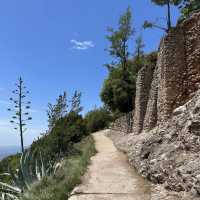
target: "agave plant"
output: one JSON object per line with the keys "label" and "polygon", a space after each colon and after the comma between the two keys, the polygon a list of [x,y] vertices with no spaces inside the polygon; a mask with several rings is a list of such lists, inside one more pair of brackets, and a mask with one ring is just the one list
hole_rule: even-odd
{"label": "agave plant", "polygon": [[9,173],[5,173],[0,176],[10,176],[12,181],[11,185],[6,183],[0,182],[0,200],[17,200],[19,199],[21,194],[25,191],[30,190],[33,184],[42,180],[43,178],[56,173],[56,171],[60,168],[61,164],[60,163],[56,163],[50,162],[46,163],[44,160],[41,152],[33,151],[32,153],[30,150],[22,154],[20,161],[20,169],[17,169],[15,173],[14,174],[12,170],[9,170]]}

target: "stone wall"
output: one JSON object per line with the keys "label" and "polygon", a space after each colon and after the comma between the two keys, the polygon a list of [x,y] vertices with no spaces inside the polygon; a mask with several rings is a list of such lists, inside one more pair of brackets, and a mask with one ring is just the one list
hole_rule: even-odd
{"label": "stone wall", "polygon": [[185,21],[181,24],[179,26],[184,30],[185,42],[186,55],[187,75],[186,84],[185,84],[187,88],[187,97],[186,101],[194,96],[195,91],[197,91],[200,87],[199,88],[200,82],[200,13],[195,13],[197,14],[192,15],[192,17]]}
{"label": "stone wall", "polygon": [[145,66],[139,71],[137,81],[135,104],[134,125],[133,131],[136,135],[144,130],[150,130],[156,126],[163,123],[170,118],[174,109],[184,104],[193,97],[194,93],[200,88],[200,13],[194,14],[188,19],[178,24],[177,27],[172,29],[161,41],[158,52],[157,65],[155,69],[150,66]]}
{"label": "stone wall", "polygon": [[177,107],[183,103],[183,96],[185,88],[183,83],[185,79],[186,74],[185,51],[185,40],[183,30],[179,28],[170,31],[167,36],[162,39],[158,55],[157,67],[158,71],[158,96],[157,107],[158,123],[161,123],[170,118],[172,111]]}
{"label": "stone wall", "polygon": [[148,131],[155,127],[157,123],[157,98],[158,88],[157,69],[157,65],[156,68],[154,70],[153,79],[151,85],[151,87],[149,95],[147,107],[144,122],[143,129]]}
{"label": "stone wall", "polygon": [[125,134],[130,133],[132,132],[133,124],[133,112],[129,112],[131,113],[128,113],[115,120],[114,122],[110,124],[110,129],[114,131],[118,131],[123,133]]}
{"label": "stone wall", "polygon": [[155,66],[147,65],[146,64],[138,73],[138,75],[136,84],[137,88],[136,90],[135,107],[134,118],[133,131],[135,134],[139,134],[143,128],[144,121],[147,107],[149,96],[151,84],[153,78],[153,74]]}

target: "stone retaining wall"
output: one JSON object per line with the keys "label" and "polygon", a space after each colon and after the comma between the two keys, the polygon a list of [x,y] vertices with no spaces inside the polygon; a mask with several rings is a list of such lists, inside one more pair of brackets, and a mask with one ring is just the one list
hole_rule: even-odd
{"label": "stone retaining wall", "polygon": [[139,71],[136,84],[137,88],[136,90],[135,107],[134,118],[133,131],[135,134],[139,134],[142,131],[147,107],[149,96],[151,85],[151,83],[153,78],[154,66],[149,65],[151,66],[146,65]]}
{"label": "stone retaining wall", "polygon": [[200,13],[195,13],[190,18],[179,24],[166,35],[161,41],[158,53],[157,64],[155,69],[151,66],[145,66],[139,71],[137,79],[135,105],[134,124],[133,133],[138,134],[144,130],[150,130],[157,125],[164,123],[170,118],[174,109],[184,104],[193,97],[195,93],[200,87]]}
{"label": "stone retaining wall", "polygon": [[116,120],[112,123],[111,122],[110,129],[112,130],[121,132],[127,134],[127,133],[131,133],[133,128],[133,112],[130,112],[126,114]]}

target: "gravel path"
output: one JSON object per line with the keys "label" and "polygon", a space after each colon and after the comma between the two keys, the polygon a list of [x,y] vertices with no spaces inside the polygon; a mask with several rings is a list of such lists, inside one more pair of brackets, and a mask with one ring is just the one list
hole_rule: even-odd
{"label": "gravel path", "polygon": [[93,134],[95,141],[96,148],[98,153],[91,159],[91,163],[86,174],[84,176],[82,184],[76,187],[73,192],[70,200],[150,200],[150,185],[131,168],[128,163],[125,155],[117,150],[110,139],[105,136],[107,129]]}

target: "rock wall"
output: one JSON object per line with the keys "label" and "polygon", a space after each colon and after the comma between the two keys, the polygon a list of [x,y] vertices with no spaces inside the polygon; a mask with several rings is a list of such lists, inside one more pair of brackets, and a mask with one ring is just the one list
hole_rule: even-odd
{"label": "rock wall", "polygon": [[183,103],[183,98],[182,96],[184,92],[184,86],[183,82],[185,79],[186,64],[185,61],[185,42],[184,37],[183,30],[179,28],[170,31],[167,36],[163,38],[160,45],[160,49],[158,55],[157,67],[158,73],[157,71],[158,85],[158,94],[157,109],[158,123],[164,122],[169,119],[173,110],[174,109]]}
{"label": "rock wall", "polygon": [[200,13],[197,13],[179,25],[184,31],[185,41],[186,57],[187,73],[187,77],[185,85],[186,85],[187,89],[188,98],[186,100],[190,99],[194,94],[197,89],[198,91],[200,84]]}
{"label": "rock wall", "polygon": [[126,134],[129,133],[133,132],[132,131],[133,125],[133,112],[129,112],[131,113],[128,113],[115,120],[114,122],[110,124],[110,129],[114,131],[118,131]]}
{"label": "rock wall", "polygon": [[157,64],[155,68],[148,66],[143,67],[138,75],[136,92],[133,134],[124,135],[119,132],[111,132],[112,137],[117,147],[127,153],[131,164],[144,176],[153,183],[155,183],[155,187],[152,188],[152,195],[151,200],[200,200],[200,111],[200,12],[193,15],[188,19],[180,23],[162,39],[159,48]]}
{"label": "rock wall", "polygon": [[186,103],[190,99],[192,98],[195,93],[200,87],[200,13],[196,13],[182,23],[178,24],[176,28],[172,29],[161,41],[158,53],[157,64],[155,68],[151,66],[144,66],[139,72],[137,77],[135,107],[136,107],[134,115],[134,125],[133,132],[136,134],[140,133],[144,130],[150,130],[156,126],[163,123],[170,118],[174,109]]}
{"label": "rock wall", "polygon": [[136,84],[137,88],[136,92],[135,105],[134,118],[133,131],[135,134],[139,134],[142,131],[147,107],[149,96],[151,84],[153,77],[154,67],[156,66],[146,65],[139,71]]}
{"label": "rock wall", "polygon": [[148,100],[147,107],[146,111],[145,116],[144,122],[143,129],[148,131],[155,127],[157,123],[157,106],[158,86],[157,69],[157,65],[155,69],[154,68],[153,79],[151,85],[151,87]]}
{"label": "rock wall", "polygon": [[[174,110],[171,118],[163,124],[148,132],[143,132],[139,135],[132,135],[127,144],[127,150],[130,163],[137,169],[139,173],[146,177],[152,182],[156,184],[161,184],[164,189],[169,191],[165,199],[173,200],[173,197],[169,198],[171,191],[176,193],[177,199],[183,199],[187,200],[200,199],[200,148],[200,89],[191,100],[182,106],[179,107]],[[164,199],[158,196],[157,200]]]}

